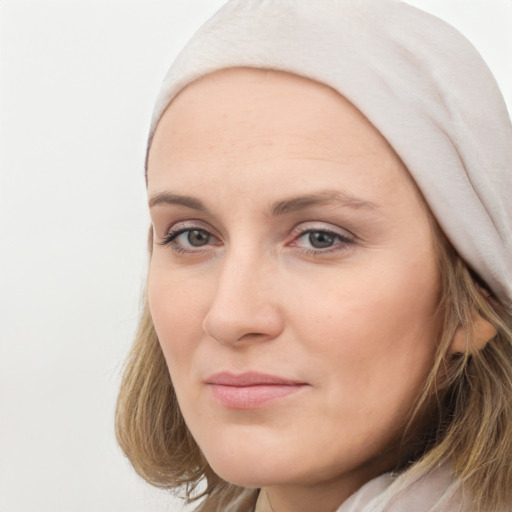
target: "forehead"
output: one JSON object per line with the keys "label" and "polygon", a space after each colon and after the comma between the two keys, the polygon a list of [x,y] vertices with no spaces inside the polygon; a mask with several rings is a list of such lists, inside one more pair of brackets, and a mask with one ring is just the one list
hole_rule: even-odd
{"label": "forehead", "polygon": [[[265,168],[265,162],[271,162],[272,179],[277,180],[276,165],[294,162],[298,171],[297,178],[301,180],[306,169],[314,173],[317,167],[336,164],[339,168],[351,169],[351,179],[355,181],[369,179],[376,183],[412,182],[404,165],[386,140],[355,106],[330,87],[305,78],[283,72],[245,68],[223,70],[207,75],[189,85],[177,95],[160,120],[152,142],[148,160],[148,186],[150,190],[164,186],[163,182],[173,177],[177,180],[186,176],[191,177],[190,169],[201,169],[201,179],[206,180],[213,175],[219,176],[228,169],[231,177],[234,170],[239,170],[243,167],[257,166],[260,174]],[[187,172],[180,173],[184,165]]]}

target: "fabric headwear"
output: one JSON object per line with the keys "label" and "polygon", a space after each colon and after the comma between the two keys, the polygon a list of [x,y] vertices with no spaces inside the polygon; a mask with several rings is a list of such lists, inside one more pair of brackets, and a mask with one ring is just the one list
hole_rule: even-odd
{"label": "fabric headwear", "polygon": [[474,47],[456,30],[438,18],[397,0],[230,0],[197,32],[174,62],[165,79],[154,110],[150,133],[150,141],[160,117],[175,95],[186,85],[204,75],[223,68],[250,67],[287,71],[328,85],[350,100],[387,139],[409,170],[442,228],[457,251],[504,303],[512,304],[512,127],[505,103],[492,74]]}

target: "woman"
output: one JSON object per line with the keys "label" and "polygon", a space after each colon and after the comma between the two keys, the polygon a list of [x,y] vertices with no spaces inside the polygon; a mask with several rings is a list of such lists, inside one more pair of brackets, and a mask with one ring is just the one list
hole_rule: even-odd
{"label": "woman", "polygon": [[512,509],[512,215],[509,197],[512,181],[512,128],[502,97],[480,56],[462,36],[438,19],[395,0],[330,0],[323,2],[292,0],[232,0],[195,35],[168,72],[155,108],[147,157],[147,188],[152,221],[147,299],[138,335],[124,374],[117,412],[118,441],[138,472],[151,483],[168,488],[185,487],[189,498],[203,476],[207,484],[199,510],[240,511],[502,511]]}

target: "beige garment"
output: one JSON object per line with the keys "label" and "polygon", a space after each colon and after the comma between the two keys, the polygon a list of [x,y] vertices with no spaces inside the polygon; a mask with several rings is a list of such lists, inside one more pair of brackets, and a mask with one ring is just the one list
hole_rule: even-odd
{"label": "beige garment", "polygon": [[[408,484],[407,475],[400,477],[394,477],[389,473],[380,476],[370,481],[352,495],[335,512],[473,512],[473,508],[470,502],[463,499],[459,486],[454,483],[451,472],[448,466],[443,466],[433,471],[416,481]],[[254,512],[280,512],[273,510],[265,492],[260,492]],[[310,512],[319,512],[315,509]]]}
{"label": "beige garment", "polygon": [[267,494],[263,490],[259,493],[258,498],[254,512],[274,512],[269,502]]}

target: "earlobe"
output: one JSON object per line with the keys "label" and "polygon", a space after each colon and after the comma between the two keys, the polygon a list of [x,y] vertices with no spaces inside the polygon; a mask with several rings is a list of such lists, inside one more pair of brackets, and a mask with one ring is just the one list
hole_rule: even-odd
{"label": "earlobe", "polygon": [[[457,328],[451,346],[451,353],[464,353],[482,350],[492,338],[496,336],[497,332],[494,326],[480,315],[476,313],[473,318],[472,326],[461,326]],[[467,345],[467,340],[469,339],[470,329],[474,329],[473,343],[471,347]]]}

